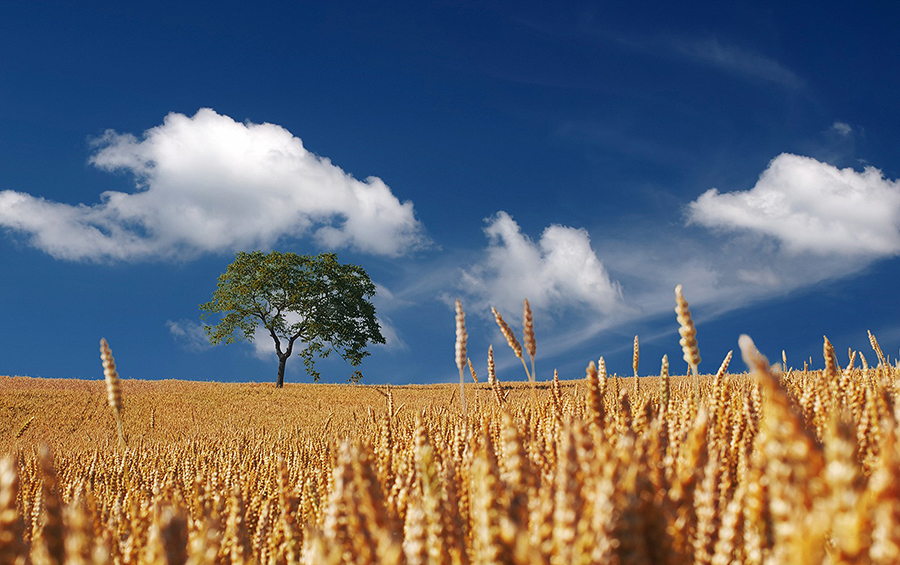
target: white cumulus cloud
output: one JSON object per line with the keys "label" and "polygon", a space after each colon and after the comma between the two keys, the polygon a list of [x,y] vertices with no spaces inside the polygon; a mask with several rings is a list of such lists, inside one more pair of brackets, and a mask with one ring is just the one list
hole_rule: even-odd
{"label": "white cumulus cloud", "polygon": [[751,190],[723,193],[711,188],[688,206],[688,221],[711,228],[746,231],[771,237],[778,241],[785,252],[794,255],[800,254],[878,257],[900,254],[900,183],[884,178],[880,170],[870,167],[858,172],[850,168],[840,169],[812,158],[783,153],[772,160]]}
{"label": "white cumulus cloud", "polygon": [[481,260],[462,272],[462,290],[474,298],[478,309],[494,304],[501,312],[521,312],[523,298],[528,298],[536,313],[575,307],[598,313],[609,313],[621,306],[622,298],[620,286],[611,280],[605,268],[591,247],[589,234],[586,230],[557,225],[546,227],[537,243],[523,234],[518,224],[505,212],[501,211],[488,220],[485,230],[489,243]]}
{"label": "white cumulus cloud", "polygon": [[159,126],[147,130],[141,137],[109,131],[97,141],[90,163],[104,171],[129,173],[134,179],[133,192],[106,191],[97,204],[72,206],[9,190],[0,192],[0,225],[25,235],[31,244],[57,258],[71,260],[122,260],[194,256],[207,252],[229,252],[240,249],[272,247],[280,238],[310,236],[327,249],[350,248],[371,254],[396,256],[428,243],[410,201],[401,202],[381,179],[372,176],[361,182],[326,159],[308,151],[300,139],[276,124],[239,123],[210,109],[201,109],[193,117],[171,112]]}

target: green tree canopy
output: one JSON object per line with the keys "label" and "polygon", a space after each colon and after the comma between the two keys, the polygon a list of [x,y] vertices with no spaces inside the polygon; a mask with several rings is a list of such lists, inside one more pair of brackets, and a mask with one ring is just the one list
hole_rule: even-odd
{"label": "green tree canopy", "polygon": [[[365,270],[357,265],[339,263],[335,254],[326,253],[315,256],[288,253],[240,252],[220,277],[212,300],[200,306],[204,321],[212,314],[222,314],[219,324],[203,326],[212,345],[229,344],[239,340],[253,341],[257,328],[263,326],[273,339],[279,360],[277,387],[283,386],[285,363],[294,351],[295,341],[304,345],[297,352],[315,382],[322,376],[315,369],[315,357],[328,357],[332,351],[356,368],[369,353],[365,350],[367,343],[385,343],[370,300],[376,289]],[[363,374],[356,369],[349,380],[359,381]]]}

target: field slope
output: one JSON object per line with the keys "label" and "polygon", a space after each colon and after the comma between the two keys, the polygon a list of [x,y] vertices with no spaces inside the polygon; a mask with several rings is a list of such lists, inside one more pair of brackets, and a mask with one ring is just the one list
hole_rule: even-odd
{"label": "field slope", "polygon": [[900,453],[897,448],[898,370],[884,363],[864,370],[829,364],[824,371],[776,371],[749,345],[745,353],[751,373],[640,378],[606,378],[591,365],[585,379],[539,383],[534,394],[528,383],[466,385],[467,413],[461,411],[457,385],[387,387],[289,384],[280,390],[269,384],[120,381],[123,448],[104,382],[0,377],[0,563],[545,563],[550,565],[576,563],[896,563],[900,557]]}

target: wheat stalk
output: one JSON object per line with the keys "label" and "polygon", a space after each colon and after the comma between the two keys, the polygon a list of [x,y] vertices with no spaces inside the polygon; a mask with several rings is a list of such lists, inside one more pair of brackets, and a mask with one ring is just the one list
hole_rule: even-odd
{"label": "wheat stalk", "polygon": [[37,458],[41,480],[40,504],[43,510],[43,522],[39,530],[38,545],[39,554],[43,555],[49,563],[61,564],[65,562],[65,532],[62,495],[59,488],[58,476],[52,452],[47,445],[40,445]]}
{"label": "wheat stalk", "polygon": [[[523,332],[525,348],[529,355],[531,360],[531,372],[529,375],[529,380],[531,384],[533,401],[536,407],[537,404],[535,364],[536,342],[534,330],[533,314],[528,300],[524,298],[523,305]],[[524,365],[524,358],[522,360]]]}
{"label": "wheat stalk", "polygon": [[116,422],[120,448],[124,450],[126,445],[122,428],[121,414],[123,410],[122,397],[119,379],[113,355],[109,346],[105,339],[101,338],[100,343],[101,359],[107,388],[108,398],[108,402],[113,411]]}
{"label": "wheat stalk", "polygon": [[679,334],[682,336],[679,342],[682,347],[684,360],[688,363],[692,374],[696,376],[698,373],[697,368],[701,361],[697,344],[696,335],[696,331],[689,308],[689,303],[685,300],[682,290],[682,285],[677,285],[675,290],[676,294],[676,309],[677,319],[679,323]]}
{"label": "wheat stalk", "polygon": [[495,376],[491,385],[491,386],[498,408],[502,408],[503,404],[507,401],[508,393],[504,393],[499,379]]}
{"label": "wheat stalk", "polygon": [[635,386],[635,398],[636,400],[638,395],[639,389],[638,370],[639,364],[639,340],[636,334],[634,338],[633,349],[633,370]]}
{"label": "wheat stalk", "polygon": [[474,382],[477,384],[479,382],[477,374],[475,370],[474,369],[471,359],[467,360],[469,370]]}
{"label": "wheat stalk", "polygon": [[[471,359],[468,359],[468,367],[474,382],[477,385],[479,381],[476,373],[473,366]],[[476,413],[478,412],[480,407],[479,402],[479,391],[477,386],[474,392],[474,409]]]}
{"label": "wheat stalk", "polygon": [[506,339],[508,344],[515,354],[521,361],[525,370],[528,380],[531,381],[532,377],[524,360],[523,355],[522,347],[516,338],[512,330],[495,307],[491,307],[491,310],[502,333]]}
{"label": "wheat stalk", "polygon": [[[537,396],[533,376],[529,371],[523,356],[523,352],[522,347],[516,338],[512,330],[495,307],[491,307],[492,312],[498,325],[508,344],[515,354],[520,360],[526,373],[527,378],[532,387],[532,395],[533,407],[537,409]],[[531,337],[533,338],[533,332]]]}
{"label": "wheat stalk", "polygon": [[493,351],[492,345],[490,345],[488,351],[488,358],[487,362],[488,370],[488,382],[492,387],[496,379],[496,370]]}
{"label": "wheat stalk", "polygon": [[531,361],[531,380],[536,380],[535,367],[536,341],[534,327],[533,316],[529,301],[524,298],[523,305],[523,332],[525,349],[529,354]]}
{"label": "wheat stalk", "polygon": [[601,382],[601,378],[593,361],[591,361],[586,370],[586,376],[589,394],[588,399],[588,403],[589,421],[600,429],[604,427],[604,415],[603,392]]}
{"label": "wheat stalk", "polygon": [[28,557],[28,549],[24,541],[25,526],[17,508],[17,502],[20,492],[20,482],[16,467],[16,460],[11,456],[5,456],[0,459],[0,562],[15,565],[26,565]]}
{"label": "wheat stalk", "polygon": [[560,383],[557,369],[554,369],[554,374],[551,386],[551,397],[556,412],[557,418],[561,418],[563,413],[562,408],[562,399]]}
{"label": "wheat stalk", "polygon": [[826,336],[823,336],[824,340],[823,347],[823,354],[825,365],[824,376],[829,383],[836,377],[838,370],[836,367],[836,356],[832,345]]}
{"label": "wheat stalk", "polygon": [[696,335],[696,330],[691,315],[688,302],[684,298],[682,290],[682,285],[678,284],[675,289],[676,299],[676,306],[675,310],[679,324],[679,333],[681,337],[679,342],[682,347],[684,360],[688,363],[693,380],[694,395],[695,403],[699,398],[698,366],[701,361],[697,344]]}
{"label": "wheat stalk", "polygon": [[660,391],[660,407],[661,411],[667,412],[670,400],[671,390],[669,372],[669,363],[667,355],[664,354],[662,358],[660,376],[661,374]]}
{"label": "wheat stalk", "polygon": [[466,406],[464,384],[464,369],[467,363],[467,355],[466,344],[468,336],[465,325],[465,314],[459,298],[455,303],[456,319],[456,344],[455,348],[456,358],[456,363],[459,370],[460,382],[460,397],[463,414],[466,412]]}
{"label": "wheat stalk", "polygon": [[880,347],[877,340],[872,332],[868,330],[868,337],[871,345],[876,354],[879,361],[880,365],[887,365],[887,363]]}
{"label": "wheat stalk", "polygon": [[15,439],[18,439],[22,437],[34,420],[36,416],[31,416],[19,429],[15,435]]}

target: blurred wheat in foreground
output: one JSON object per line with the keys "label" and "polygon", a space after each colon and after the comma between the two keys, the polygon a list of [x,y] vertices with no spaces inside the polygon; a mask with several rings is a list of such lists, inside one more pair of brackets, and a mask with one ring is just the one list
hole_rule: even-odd
{"label": "blurred wheat in foreground", "polygon": [[668,375],[641,378],[641,387],[607,382],[605,366],[589,365],[586,379],[538,383],[536,405],[530,383],[465,384],[472,402],[464,412],[451,385],[391,387],[288,385],[280,392],[267,385],[117,381],[128,411],[108,409],[103,381],[61,381],[0,377],[0,558],[1,564],[291,564],[383,563],[388,564],[567,564],[900,563],[900,451],[898,432],[900,372],[880,354],[878,367],[840,367],[830,343],[825,347],[825,371],[777,371],[744,336],[739,346],[749,373],[726,374],[730,353],[715,377]]}

